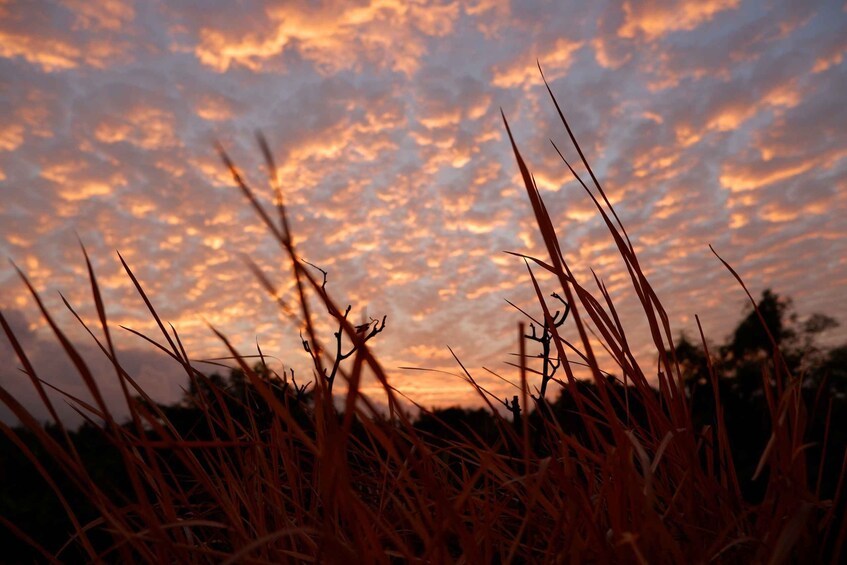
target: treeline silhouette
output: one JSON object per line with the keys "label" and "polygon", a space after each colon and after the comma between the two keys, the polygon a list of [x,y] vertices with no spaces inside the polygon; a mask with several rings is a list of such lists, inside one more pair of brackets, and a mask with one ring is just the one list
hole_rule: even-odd
{"label": "treeline silhouette", "polygon": [[[722,346],[707,346],[684,335],[676,341],[674,353],[682,371],[690,408],[691,423],[704,442],[714,442],[718,419],[722,417],[728,429],[732,459],[744,498],[754,504],[763,498],[768,466],[758,467],[770,437],[776,391],[786,386],[769,367],[775,353],[783,357],[793,377],[801,379],[806,431],[805,452],[792,455],[807,458],[810,485],[823,498],[836,498],[847,441],[847,344],[829,349],[820,345],[820,337],[839,323],[825,314],[815,314],[800,323],[792,310],[791,301],[766,289],[757,303],[761,318],[751,307]],[[98,514],[84,491],[78,490],[29,429],[18,427],[13,437],[0,436],[0,545],[2,562],[31,562],[41,557],[20,535],[25,534],[36,540],[43,548],[65,560],[84,560],[84,553],[70,541],[76,531],[56,495],[37,470],[38,465],[48,470],[83,524],[97,520]],[[253,369],[268,386],[260,392],[240,369],[193,379],[180,401],[155,407],[186,441],[197,446],[257,430],[274,438],[292,422],[309,434],[314,432],[313,396],[309,384],[298,384],[293,374],[277,375],[260,362]],[[507,452],[515,448],[504,439],[501,426],[513,425],[521,435],[526,431],[536,454],[555,453],[548,425],[551,420],[568,434],[587,437],[584,420],[571,392],[564,386],[556,399],[547,402],[542,395],[532,397],[527,420],[520,418],[520,408],[504,415],[491,410],[454,407],[424,411],[416,417],[415,428],[437,453],[439,446],[458,441],[476,443]],[[68,435],[93,479],[109,495],[130,505],[137,501],[127,499],[133,488],[120,454],[97,423],[85,423]],[[612,401],[620,418],[648,425],[638,390],[608,374]],[[162,466],[174,482],[190,475],[180,471],[184,460],[168,450],[167,440],[148,428],[146,448],[157,447]],[[576,383],[582,398],[598,398],[597,386],[588,380]],[[285,406],[291,422],[280,421],[270,406],[275,401]],[[351,441],[366,441],[368,436],[357,432],[362,423],[353,419]],[[112,538],[92,528],[92,542],[108,544]],[[47,425],[47,432],[59,443],[67,441],[56,426]],[[309,474],[309,460],[298,461],[299,473]],[[214,508],[209,508],[203,519],[214,520]],[[559,360],[544,360],[545,372]],[[191,494],[191,483],[179,486]],[[703,465],[717,465],[704,456]],[[203,500],[196,500],[196,508],[203,508]],[[393,426],[387,419],[380,425]]]}

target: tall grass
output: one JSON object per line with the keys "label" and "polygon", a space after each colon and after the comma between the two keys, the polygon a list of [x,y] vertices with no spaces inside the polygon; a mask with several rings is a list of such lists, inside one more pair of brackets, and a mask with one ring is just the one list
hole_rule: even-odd
{"label": "tall grass", "polygon": [[[297,307],[281,304],[300,324],[315,366],[313,401],[306,404],[300,391],[258,369],[217,328],[212,328],[259,397],[244,401],[213,385],[196,398],[204,412],[206,437],[184,434],[120,364],[94,269],[85,257],[100,328],[84,327],[110,361],[130,409],[129,423],[116,422],[91,372],[21,271],[20,275],[94,400],[71,399],[82,415],[99,429],[118,454],[129,486],[117,496],[94,478],[56,413],[47,390],[1,313],[0,322],[28,378],[59,427],[50,434],[10,391],[0,388],[0,398],[55,462],[52,472],[10,426],[0,423],[3,433],[22,450],[61,502],[75,530],[65,546],[51,553],[39,545],[38,532],[24,532],[2,516],[0,521],[53,563],[65,560],[170,562],[277,563],[282,561],[375,562],[585,562],[686,563],[731,562],[781,563],[810,557],[838,559],[846,533],[837,505],[818,497],[807,476],[801,391],[774,343],[774,356],[762,369],[768,395],[772,432],[756,472],[768,483],[761,503],[744,499],[730,449],[732,437],[721,416],[717,371],[709,367],[719,415],[714,428],[695,430],[666,312],[645,274],[630,240],[551,91],[550,96],[588,178],[583,180],[561,151],[563,162],[594,202],[625,265],[658,357],[657,368],[638,365],[610,295],[599,278],[594,292],[578,280],[559,247],[555,226],[503,115],[515,157],[547,254],[543,257],[525,257],[544,320],[551,333],[550,348],[561,364],[561,384],[574,401],[578,430],[551,416],[542,396],[531,415],[524,327],[518,328],[522,393],[512,423],[501,416],[487,391],[465,370],[467,381],[494,413],[498,425],[493,443],[458,428],[437,439],[417,429],[402,407],[401,397],[367,343],[298,254],[289,227],[283,193],[270,150],[260,139],[277,210],[267,210],[222,148],[220,154],[232,177],[286,256],[296,282]],[[170,356],[198,388],[209,382],[190,360],[175,329],[164,324],[126,261],[120,260],[161,333],[144,338]],[[534,276],[539,268],[552,274],[580,339],[571,344],[559,334],[556,316]],[[316,327],[314,303],[338,322],[339,332],[353,347],[350,358],[339,364],[334,346],[323,343]],[[90,500],[98,517],[84,521],[57,481],[55,469]],[[387,415],[360,391],[365,373],[377,378],[389,402]],[[608,378],[600,366],[594,349],[600,341],[625,386]],[[335,375],[346,383],[342,410],[336,411],[331,392]],[[576,362],[588,365],[593,386],[583,386],[571,368]]]}

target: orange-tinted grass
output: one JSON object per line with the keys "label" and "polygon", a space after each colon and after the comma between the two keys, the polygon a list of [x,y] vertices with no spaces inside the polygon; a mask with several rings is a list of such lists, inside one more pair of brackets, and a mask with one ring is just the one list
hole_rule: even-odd
{"label": "orange-tinted grass", "polygon": [[[531,281],[566,378],[560,382],[574,400],[585,435],[576,435],[545,414],[545,403],[530,417],[524,330],[519,328],[521,421],[508,423],[494,408],[489,394],[458,361],[471,386],[494,412],[499,437],[492,446],[468,430],[449,428],[449,437],[434,437],[416,429],[375,356],[295,250],[272,154],[260,137],[279,218],[272,218],[222,149],[219,153],[238,186],[288,257],[297,285],[297,320],[313,353],[316,375],[313,406],[298,405],[306,420],[295,415],[293,395],[280,395],[219,330],[212,328],[273,417],[261,425],[248,404],[215,387],[196,398],[212,437],[202,440],[184,437],[122,367],[113,342],[93,267],[84,254],[103,338],[83,324],[113,365],[130,409],[130,424],[116,423],[83,359],[55,323],[22,272],[21,277],[92,395],[93,404],[72,398],[81,414],[100,427],[120,455],[132,489],[118,496],[106,494],[92,478],[63,427],[63,442],[52,438],[10,392],[0,387],[0,399],[38,440],[76,487],[89,494],[100,518],[83,525],[48,471],[5,423],[0,429],[25,452],[64,506],[76,533],[54,557],[60,560],[70,551],[89,560],[168,562],[278,563],[282,561],[389,562],[400,560],[431,562],[635,562],[640,563],[785,562],[792,556],[818,555],[829,546],[837,560],[845,535],[845,523],[833,505],[809,486],[802,442],[805,422],[799,381],[789,375],[776,346],[772,363],[779,388],[766,387],[773,431],[756,473],[767,470],[765,499],[755,505],[743,499],[731,453],[731,433],[722,419],[715,367],[709,366],[718,409],[717,428],[703,432],[693,427],[667,315],[641,267],[632,244],[550,91],[563,125],[592,180],[592,188],[580,178],[557,146],[561,159],[595,203],[623,259],[658,355],[658,371],[643,370],[634,357],[609,292],[595,274],[599,298],[580,284],[564,257],[551,218],[503,115],[514,153],[548,255],[545,259],[526,257]],[[341,416],[337,413],[323,372],[334,360],[316,333],[311,299],[325,307],[357,350],[338,373],[347,385]],[[142,336],[181,365],[193,383],[208,383],[207,377],[195,368],[174,327],[166,327],[124,258],[120,260],[166,342]],[[550,271],[569,305],[580,341],[570,344],[560,335],[532,268]],[[0,323],[45,407],[58,420],[45,389],[2,315]],[[387,417],[359,389],[366,372],[377,377],[390,404]],[[600,340],[625,384],[622,391],[600,366],[589,338],[592,333]],[[591,371],[593,388],[582,387],[570,365],[583,362]],[[25,542],[38,546],[38,532],[20,532]],[[247,422],[234,418],[230,405],[247,411]],[[636,401],[644,409],[641,417],[629,413]],[[275,297],[286,313],[296,310]]]}

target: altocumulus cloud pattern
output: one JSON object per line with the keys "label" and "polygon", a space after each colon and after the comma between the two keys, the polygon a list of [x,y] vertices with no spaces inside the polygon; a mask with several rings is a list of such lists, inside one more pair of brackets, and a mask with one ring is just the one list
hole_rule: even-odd
{"label": "altocumulus cloud pattern", "polygon": [[[219,139],[259,187],[263,179],[253,131],[263,129],[276,153],[300,252],[330,273],[329,288],[359,316],[388,314],[389,326],[376,347],[387,367],[414,365],[453,370],[448,343],[470,367],[506,358],[514,346],[516,313],[502,300],[533,304],[522,263],[502,250],[542,254],[498,113],[504,108],[563,236],[563,249],[585,278],[593,266],[614,295],[626,289],[625,277],[601,221],[548,142],[565,146],[535,64],[539,60],[630,233],[677,330],[694,331],[693,314],[700,313],[708,334],[723,339],[744,300],[708,249],[709,242],[739,269],[754,293],[767,286],[794,298],[801,312],[847,313],[847,195],[847,111],[842,97],[847,88],[847,14],[844,3],[740,0],[585,2],[258,2],[0,1],[0,252],[21,266],[57,312],[60,289],[84,316],[93,316],[77,233],[95,260],[112,321],[146,332],[154,329],[113,252],[118,248],[135,270],[163,317],[173,322],[197,358],[221,353],[205,322],[224,329],[244,352],[254,349],[257,335],[263,349],[295,367],[307,367],[295,329],[284,322],[238,254],[251,255],[288,294],[292,288],[275,246],[233,186],[211,145]],[[41,341],[41,322],[11,266],[0,267],[0,304],[34,345]],[[450,376],[397,373],[396,385],[426,405],[451,403],[471,395],[464,383]],[[137,356],[152,393],[176,398],[180,378],[146,354]],[[43,343],[35,360],[62,384],[63,369],[54,349]],[[4,387],[20,377],[4,365],[0,377]],[[124,335],[129,354],[143,343]],[[623,319],[637,304],[619,303]]]}

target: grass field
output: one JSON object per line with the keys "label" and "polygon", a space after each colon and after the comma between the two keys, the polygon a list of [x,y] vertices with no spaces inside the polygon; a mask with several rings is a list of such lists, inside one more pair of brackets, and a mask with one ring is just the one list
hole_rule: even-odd
{"label": "grass field", "polygon": [[[5,423],[1,430],[21,449],[66,512],[75,532],[61,549],[42,547],[38,531],[24,531],[4,516],[0,520],[46,561],[277,563],[285,561],[403,562],[781,563],[839,559],[846,534],[842,500],[843,466],[833,494],[819,491],[808,460],[807,409],[801,378],[792,374],[776,342],[760,366],[771,435],[757,458],[755,474],[762,483],[760,500],[745,498],[731,449],[734,431],[725,425],[717,369],[707,364],[716,417],[712,425],[696,427],[669,321],[628,236],[560,111],[559,115],[588,177],[581,178],[563,155],[562,160],[592,198],[625,265],[656,351],[656,365],[638,366],[611,299],[601,281],[578,282],[559,247],[556,228],[516,144],[511,144],[547,255],[525,258],[543,316],[532,323],[546,342],[527,338],[536,331],[516,323],[521,389],[511,403],[492,398],[469,372],[465,377],[489,409],[495,425],[484,436],[433,417],[441,432],[424,431],[406,412],[407,403],[370,350],[367,341],[381,331],[379,320],[357,329],[326,290],[323,279],[297,254],[286,217],[284,195],[269,148],[260,141],[277,207],[267,211],[221,148],[224,164],[289,261],[296,283],[298,303],[289,307],[314,362],[315,380],[308,390],[234,350],[222,332],[213,328],[242,372],[251,394],[239,395],[214,384],[189,359],[174,328],[166,327],[126,262],[125,268],[162,333],[146,337],[184,368],[204,420],[189,432],[142,390],[120,364],[95,273],[87,263],[100,324],[90,332],[111,362],[130,409],[130,422],[116,422],[83,360],[43,306],[40,310],[91,392],[92,402],[76,399],[76,404],[112,451],[125,488],[115,491],[92,472],[68,429],[44,427],[5,389],[0,397],[32,436],[29,443]],[[572,402],[568,421],[556,417],[543,394],[534,397],[527,382],[541,374],[542,387],[560,387]],[[4,319],[0,319],[22,367],[51,414],[56,414],[45,383],[38,378]],[[380,381],[389,405],[386,413],[360,392],[365,377]],[[537,342],[548,348],[549,367],[530,368],[528,348]],[[315,318],[328,312],[337,324],[339,334],[326,340],[316,329]],[[557,299],[542,293],[533,273],[548,271],[557,283]],[[81,516],[68,487],[84,494],[97,517]],[[576,328],[580,340],[568,343],[557,330],[564,321]],[[598,362],[598,341],[611,361],[616,380]],[[336,379],[345,382],[341,411],[331,397]],[[583,363],[592,374],[588,383],[577,380],[572,367]]]}

